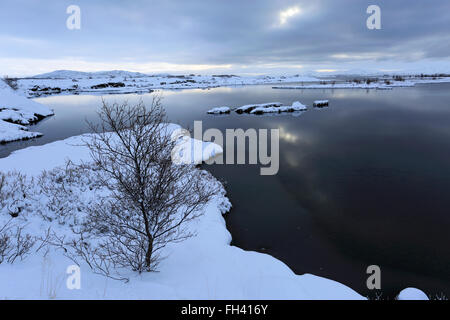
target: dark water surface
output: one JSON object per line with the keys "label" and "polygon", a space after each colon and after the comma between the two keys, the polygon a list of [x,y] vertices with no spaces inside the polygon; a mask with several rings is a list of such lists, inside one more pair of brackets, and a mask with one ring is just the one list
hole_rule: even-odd
{"label": "dark water surface", "polygon": [[[444,294],[450,296],[450,84],[437,84],[390,90],[274,90],[269,86],[253,86],[204,90],[164,91],[164,105],[171,121],[192,128],[194,120],[202,120],[204,129],[251,128],[279,128],[281,133],[280,144],[280,169],[276,176],[259,176],[259,165],[222,165],[204,166],[218,178],[225,182],[234,209],[227,217],[227,225],[233,237],[233,244],[247,250],[254,250],[270,254],[283,261],[298,274],[311,273],[344,283],[364,295],[375,295],[366,288],[366,267],[373,264],[381,266],[382,293],[384,298],[393,298],[403,287],[418,287],[433,296]],[[39,145],[89,131],[84,119],[95,120],[95,111],[101,101],[101,96],[59,96],[35,99],[55,109],[55,115],[29,128],[44,133],[44,137],[32,141],[18,142],[0,146],[0,157],[4,157],[12,151],[32,145]],[[277,101],[288,104],[298,100],[307,105],[318,99],[330,99],[330,108],[310,109],[299,116],[252,116],[246,115],[210,116],[205,113],[211,107]],[[153,95],[106,95],[108,101],[136,101],[141,98],[150,104]]]}

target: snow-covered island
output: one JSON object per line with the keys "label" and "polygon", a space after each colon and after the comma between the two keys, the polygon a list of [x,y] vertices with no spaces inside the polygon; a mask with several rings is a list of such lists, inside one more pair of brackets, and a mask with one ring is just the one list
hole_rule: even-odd
{"label": "snow-covered island", "polygon": [[46,117],[54,114],[52,110],[45,106],[20,95],[2,80],[0,80],[0,143],[4,143],[19,140],[29,139],[41,136],[42,134],[38,132],[29,132],[25,126],[36,122]]}
{"label": "snow-covered island", "polygon": [[306,111],[308,107],[304,105],[298,101],[296,101],[290,106],[260,106],[255,108],[250,111],[251,114],[262,115],[260,114],[271,113],[280,113]]}

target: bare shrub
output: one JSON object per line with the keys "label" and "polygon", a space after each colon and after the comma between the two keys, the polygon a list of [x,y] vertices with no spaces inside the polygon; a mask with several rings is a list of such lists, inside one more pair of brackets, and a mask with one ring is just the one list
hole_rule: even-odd
{"label": "bare shrub", "polygon": [[5,209],[11,217],[16,217],[23,211],[26,206],[25,200],[27,199],[28,195],[28,191],[30,182],[27,182],[27,177],[20,173],[16,172],[0,173],[0,213]]}
{"label": "bare shrub", "polygon": [[[175,143],[171,138],[164,110],[161,105],[161,100],[157,96],[148,108],[141,102],[136,105],[103,103],[99,112],[100,126],[90,124],[92,131],[97,133],[84,141],[89,149],[95,166],[99,169],[99,182],[111,192],[98,204],[89,208],[87,222],[77,231],[79,239],[64,244],[65,248],[69,247],[76,253],[72,257],[76,259],[82,258],[97,272],[111,276],[111,268],[124,268],[139,272],[154,271],[161,258],[160,250],[170,243],[181,241],[194,235],[186,226],[188,222],[198,217],[202,209],[219,190],[216,185],[207,183],[205,177],[207,173],[198,169],[194,165],[174,164],[171,160],[171,153]],[[93,242],[92,235],[98,239]]]}
{"label": "bare shrub", "polygon": [[14,228],[10,226],[11,219],[4,226],[0,228],[0,264],[6,261],[8,263],[14,263],[18,259],[22,260],[26,258],[29,254],[31,249],[34,245],[36,241],[34,237],[33,237],[28,234],[23,234],[23,227],[16,227]]}
{"label": "bare shrub", "polygon": [[44,219],[48,221],[56,220],[60,224],[64,224],[68,223],[74,225],[81,222],[80,212],[86,212],[87,208],[91,203],[85,199],[83,200],[79,197],[83,197],[85,192],[91,192],[99,187],[99,183],[96,179],[95,171],[92,165],[76,165],[68,161],[65,166],[55,168],[49,171],[43,171],[37,179],[38,184],[42,193],[47,196],[43,204],[47,210],[39,210],[39,212]]}

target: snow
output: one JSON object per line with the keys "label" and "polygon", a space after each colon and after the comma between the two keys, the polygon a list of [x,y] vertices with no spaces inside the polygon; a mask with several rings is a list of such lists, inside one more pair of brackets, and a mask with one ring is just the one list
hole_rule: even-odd
{"label": "snow", "polygon": [[428,296],[422,291],[418,289],[414,288],[407,288],[403,290],[402,290],[398,296],[397,299],[400,300],[429,300]]}
{"label": "snow", "polygon": [[32,100],[26,98],[13,91],[7,84],[0,80],[0,108],[2,109],[6,108],[7,109],[19,110],[25,112],[29,114],[36,114],[44,117],[49,116],[54,114],[52,110],[45,106]]}
{"label": "snow", "polygon": [[18,140],[34,138],[43,135],[36,132],[28,132],[26,127],[23,126],[37,121],[41,118],[48,116],[53,115],[53,111],[47,107],[34,101],[28,99],[20,95],[9,87],[5,82],[0,80],[0,143],[3,143]]}
{"label": "snow", "polygon": [[[189,223],[189,230],[195,231],[198,235],[185,241],[171,244],[164,249],[164,255],[168,256],[159,265],[158,272],[138,274],[129,272],[129,283],[110,279],[93,273],[86,264],[81,264],[81,290],[69,290],[66,286],[67,275],[66,268],[74,263],[63,255],[61,251],[51,249],[45,254],[41,251],[32,253],[26,260],[0,264],[0,299],[365,299],[353,290],[337,282],[311,275],[296,275],[282,262],[266,254],[245,251],[230,245],[231,236],[227,229],[222,215],[230,209],[231,205],[225,195],[225,191],[222,187],[220,192],[206,207],[203,215]],[[63,166],[68,159],[75,163],[89,160],[89,151],[80,143],[90,135],[83,135],[44,145],[16,151],[7,158],[0,159],[1,171],[19,170],[28,175],[28,179],[36,179],[42,170],[55,170],[57,176],[66,177]],[[71,217],[60,215],[48,209],[49,200],[42,191],[42,184],[30,181],[26,186],[33,186],[33,196],[26,198],[30,205],[15,221],[22,222],[26,225],[25,231],[34,235],[40,235],[50,227],[60,235],[70,234],[69,222],[74,223],[83,216],[77,212]],[[76,196],[79,201],[69,201],[69,205],[83,208],[96,199],[96,195],[85,185],[70,185],[71,193],[61,192],[65,196]],[[205,171],[205,182],[214,184],[220,183]],[[5,223],[9,216],[3,210],[0,214],[0,223]],[[79,181],[83,182],[88,176],[79,176]],[[177,130],[179,126],[171,125],[170,129]],[[43,219],[48,215],[54,219]]]}
{"label": "snow", "polygon": [[307,110],[307,106],[304,105],[298,101],[296,101],[290,106],[278,106],[280,107],[272,106],[263,106],[257,107],[251,110],[250,113],[253,114],[277,113],[290,112],[294,112],[303,111]]}
{"label": "snow", "polygon": [[416,83],[419,84],[426,84],[443,83],[449,83],[450,81],[450,77],[442,78],[436,77],[438,78],[428,78],[415,80]]}
{"label": "snow", "polygon": [[25,125],[31,124],[30,123],[38,120],[38,118],[34,113],[24,110],[23,110],[4,109],[0,111],[0,120],[9,121],[9,122],[18,123]]}
{"label": "snow", "polygon": [[216,107],[207,111],[208,114],[221,114],[230,113],[231,109],[230,107]]}

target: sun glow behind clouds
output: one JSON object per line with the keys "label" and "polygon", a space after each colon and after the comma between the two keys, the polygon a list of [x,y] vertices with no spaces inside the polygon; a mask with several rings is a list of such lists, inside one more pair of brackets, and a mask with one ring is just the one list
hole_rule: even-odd
{"label": "sun glow behind clouds", "polygon": [[338,71],[337,69],[317,69],[314,71],[321,73],[330,73]]}
{"label": "sun glow behind clouds", "polygon": [[300,14],[301,14],[302,11],[299,6],[294,6],[281,11],[280,10],[279,17],[279,26],[285,26],[291,18]]}

